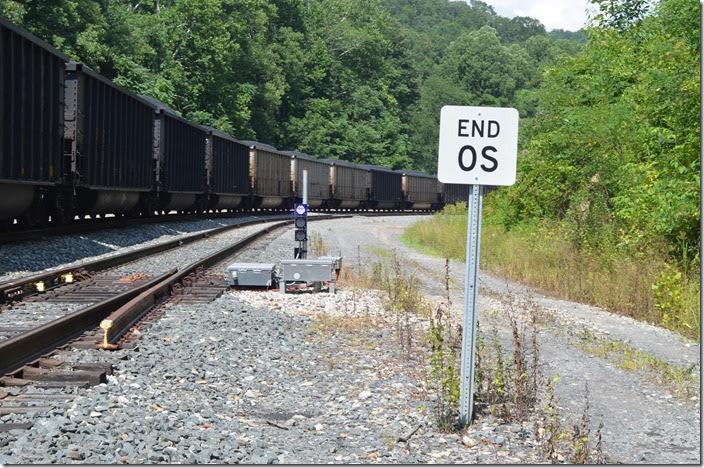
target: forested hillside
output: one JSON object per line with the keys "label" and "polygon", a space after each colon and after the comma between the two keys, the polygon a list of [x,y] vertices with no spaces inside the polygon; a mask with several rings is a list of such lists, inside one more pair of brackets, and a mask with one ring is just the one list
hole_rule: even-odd
{"label": "forested hillside", "polygon": [[[610,266],[634,258],[639,266],[632,276],[651,290],[649,318],[697,337],[699,331],[698,283],[700,230],[700,46],[699,3],[692,0],[662,0],[651,10],[646,1],[599,1],[601,14],[588,32],[589,40],[582,52],[548,69],[537,92],[539,115],[524,127],[525,149],[519,163],[517,185],[498,194],[493,202],[496,216],[508,228],[552,220],[558,222],[577,251]],[[647,308],[637,300],[622,307],[628,309]]]}
{"label": "forested hillside", "polygon": [[0,0],[0,13],[79,60],[134,91],[151,94],[194,121],[215,126],[244,139],[256,139],[283,148],[297,148],[311,154],[386,165],[394,168],[409,167],[435,171],[438,109],[447,102],[516,105],[527,116],[535,112],[535,99],[530,92],[540,81],[539,67],[577,49],[584,36],[562,32],[547,34],[542,24],[531,18],[502,18],[483,2],[449,2],[445,0],[48,0],[38,1]]}
{"label": "forested hillside", "polygon": [[[700,194],[700,46],[699,3],[693,0],[592,0],[596,12],[587,31],[587,41],[576,55],[563,56],[544,67],[537,83],[512,94],[506,87],[484,99],[467,95],[447,101],[514,104],[522,110],[521,141],[516,185],[491,193],[486,202],[487,233],[483,236],[487,268],[576,300],[594,303],[672,328],[693,337],[699,337]],[[461,257],[465,254],[434,242],[453,229],[464,230],[464,222],[447,216],[429,231],[419,227],[409,237],[411,242],[433,247],[442,254]],[[508,60],[503,67],[509,77],[512,69]],[[450,46],[442,61],[452,57]],[[460,60],[470,60],[460,53]]]}
{"label": "forested hillside", "polygon": [[509,208],[503,215],[507,227],[526,219],[563,218],[580,225],[581,243],[593,247],[616,241],[636,248],[664,237],[682,255],[695,253],[698,249],[699,229],[699,4],[692,0],[663,0],[653,14],[646,16],[644,11],[625,18],[605,18],[589,32],[589,42],[581,53],[548,70],[537,93],[540,116],[525,127],[526,147],[519,169],[520,184],[503,195]]}

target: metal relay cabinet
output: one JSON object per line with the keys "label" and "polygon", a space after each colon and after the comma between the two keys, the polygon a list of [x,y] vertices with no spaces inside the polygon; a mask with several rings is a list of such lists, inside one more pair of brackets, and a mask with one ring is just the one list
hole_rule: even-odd
{"label": "metal relay cabinet", "polygon": [[275,285],[276,281],[276,271],[275,264],[271,263],[237,263],[227,266],[227,278],[228,286],[244,286],[271,287]]}
{"label": "metal relay cabinet", "polygon": [[334,261],[331,259],[300,259],[296,260],[281,260],[281,271],[280,286],[282,294],[286,292],[286,282],[329,282],[331,294],[335,292],[335,274]]}
{"label": "metal relay cabinet", "polygon": [[344,257],[338,256],[320,256],[319,255],[318,260],[327,260],[332,261],[333,265],[333,269],[338,276],[341,269],[342,263],[342,258]]}

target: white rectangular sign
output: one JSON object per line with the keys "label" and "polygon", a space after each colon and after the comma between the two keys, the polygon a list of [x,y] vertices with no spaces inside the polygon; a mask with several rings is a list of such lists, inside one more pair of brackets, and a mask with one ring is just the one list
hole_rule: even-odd
{"label": "white rectangular sign", "polygon": [[515,184],[516,176],[518,128],[518,110],[511,108],[458,106],[445,106],[441,109],[439,140],[438,179],[443,183],[507,186]]}

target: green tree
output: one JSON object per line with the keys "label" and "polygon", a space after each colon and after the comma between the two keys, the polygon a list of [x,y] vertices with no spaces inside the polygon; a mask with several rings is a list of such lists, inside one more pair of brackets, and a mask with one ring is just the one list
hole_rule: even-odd
{"label": "green tree", "polygon": [[518,183],[498,196],[504,200],[503,207],[510,207],[504,219],[509,224],[531,219],[549,218],[571,220],[577,212],[587,213],[597,209],[603,214],[592,219],[625,248],[639,250],[663,242],[677,254],[694,255],[699,241],[699,51],[697,4],[692,0],[663,0],[653,13],[625,29],[605,25],[589,30],[589,41],[582,52],[574,58],[563,57],[544,76],[538,95],[540,114],[526,127],[527,149],[519,160]]}

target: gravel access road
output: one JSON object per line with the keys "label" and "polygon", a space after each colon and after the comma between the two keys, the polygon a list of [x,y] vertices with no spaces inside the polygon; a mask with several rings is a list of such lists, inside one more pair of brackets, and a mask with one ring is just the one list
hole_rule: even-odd
{"label": "gravel access road", "polygon": [[[541,330],[539,343],[547,374],[561,376],[555,388],[560,404],[575,421],[580,417],[584,404],[584,388],[588,383],[593,430],[601,419],[604,423],[604,451],[611,460],[626,463],[700,463],[700,396],[698,386],[694,394],[683,398],[675,396],[666,385],[643,373],[623,370],[612,362],[586,353],[577,343],[584,330],[594,335],[623,343],[644,353],[682,368],[690,368],[693,374],[700,375],[700,345],[667,330],[595,307],[549,297],[531,289],[500,278],[482,273],[480,277],[480,323],[497,326],[506,343],[510,343],[510,331],[506,312],[511,304],[531,303],[550,314],[552,321]],[[423,217],[410,216],[394,218],[355,218],[354,222],[332,223],[324,221],[311,227],[311,231],[319,233],[326,244],[332,246],[353,264],[359,250],[372,256],[377,248],[396,249],[401,257],[415,264],[427,296],[440,298],[443,294],[444,260],[422,254],[404,245],[400,240],[403,230]],[[462,317],[464,274],[464,263],[451,261],[453,313],[459,324]]]}

